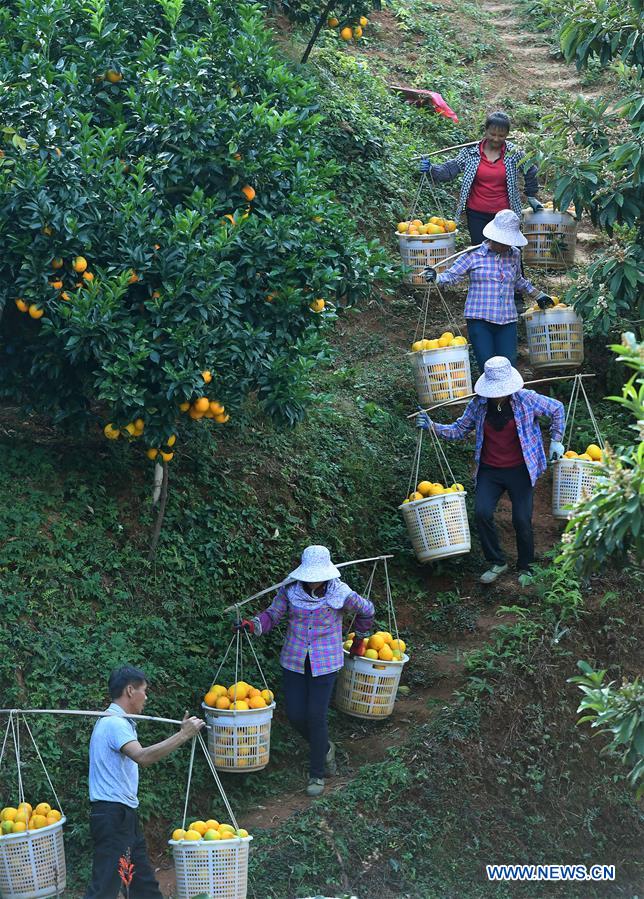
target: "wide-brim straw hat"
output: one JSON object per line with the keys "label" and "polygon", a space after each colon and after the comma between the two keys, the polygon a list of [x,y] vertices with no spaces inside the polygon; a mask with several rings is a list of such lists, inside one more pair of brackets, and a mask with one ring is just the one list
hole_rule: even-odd
{"label": "wide-brim straw hat", "polygon": [[487,224],[483,230],[483,235],[487,238],[499,243],[514,247],[522,247],[527,245],[528,241],[521,232],[520,227],[520,219],[511,209],[505,209],[498,212],[492,221]]}
{"label": "wide-brim straw hat", "polygon": [[313,545],[306,548],[302,553],[300,565],[290,573],[289,577],[295,580],[313,583],[327,581],[340,577],[340,571],[332,562],[328,548],[320,545]]}
{"label": "wide-brim straw hat", "polygon": [[474,387],[475,394],[487,398],[496,398],[511,395],[523,387],[524,381],[518,370],[514,368],[506,357],[496,356],[486,361],[484,368],[484,374],[479,377]]}

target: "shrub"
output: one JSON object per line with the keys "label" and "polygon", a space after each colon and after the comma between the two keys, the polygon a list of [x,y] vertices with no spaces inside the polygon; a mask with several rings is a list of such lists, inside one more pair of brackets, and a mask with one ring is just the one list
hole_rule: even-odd
{"label": "shrub", "polygon": [[1,334],[0,395],[54,415],[55,421],[84,428],[96,421],[114,426],[108,435],[134,439],[133,421],[144,427],[142,442],[153,451],[175,433],[179,406],[204,396],[226,409],[204,413],[223,421],[253,391],[270,414],[291,423],[300,418],[309,396],[309,372],[326,354],[325,336],[339,303],[352,304],[369,295],[375,277],[389,275],[382,250],[359,237],[329,190],[336,167],[323,158],[315,136],[319,125],[314,84],[293,73],[277,57],[256,6],[227,0],[126,0],[108,7],[105,0],[61,0],[49,5],[29,0],[8,3],[0,13],[3,132],[0,165],[0,230],[4,243],[0,285]]}

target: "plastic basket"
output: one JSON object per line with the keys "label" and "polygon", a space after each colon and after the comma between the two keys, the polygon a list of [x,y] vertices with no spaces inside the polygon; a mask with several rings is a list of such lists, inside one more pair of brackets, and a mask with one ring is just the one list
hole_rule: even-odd
{"label": "plastic basket", "polygon": [[527,341],[530,363],[534,369],[542,369],[566,367],[578,367],[583,361],[584,356],[583,333],[583,321],[572,308],[560,309],[556,306],[549,311],[529,313],[526,318]]}
{"label": "plastic basket", "polygon": [[460,491],[456,493],[441,494],[402,504],[399,508],[403,515],[418,562],[427,562],[468,553],[472,547],[465,503],[466,491]]}
{"label": "plastic basket", "polygon": [[35,899],[61,895],[66,887],[66,867],[63,836],[63,828],[66,818],[62,817],[59,821],[46,827],[0,837],[0,895],[5,899]]}
{"label": "plastic basket", "polygon": [[405,277],[406,283],[421,287],[428,286],[422,274],[423,270],[428,267],[440,268],[442,260],[446,259],[455,252],[455,242],[458,231],[448,233],[420,235],[406,235],[397,233],[402,260],[405,266],[410,270]]}
{"label": "plastic basket", "polygon": [[361,718],[384,718],[392,714],[404,664],[410,659],[405,653],[401,661],[384,661],[357,656],[352,656],[344,649],[344,664],[339,673],[336,684],[335,704],[338,709],[350,715]]}
{"label": "plastic basket", "polygon": [[203,841],[169,841],[173,851],[176,879],[176,899],[190,899],[201,894],[207,894],[210,899],[246,899],[247,894],[248,874],[249,846],[252,836],[227,840]]}
{"label": "plastic basket", "polygon": [[270,740],[271,724],[275,703],[265,708],[245,711],[217,710],[202,703],[209,727],[207,740],[208,750],[215,767],[219,770],[235,773],[246,773],[263,769],[268,764],[270,753]]}
{"label": "plastic basket", "polygon": [[420,351],[410,353],[418,400],[421,405],[428,406],[444,401],[455,399],[472,393],[472,382],[468,345]]}
{"label": "plastic basket", "polygon": [[522,231],[528,242],[523,251],[523,262],[527,265],[552,269],[566,269],[574,265],[577,235],[577,221],[567,213],[552,211],[540,211],[536,213],[524,212],[522,219]]}
{"label": "plastic basket", "polygon": [[569,519],[574,513],[574,507],[592,495],[597,486],[602,475],[601,470],[601,463],[582,460],[575,458],[562,458],[554,463],[552,504],[554,517],[560,519]]}

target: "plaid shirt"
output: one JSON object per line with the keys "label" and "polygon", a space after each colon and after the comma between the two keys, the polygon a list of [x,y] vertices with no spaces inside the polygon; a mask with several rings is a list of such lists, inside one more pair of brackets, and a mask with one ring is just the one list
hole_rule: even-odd
{"label": "plaid shirt", "polygon": [[371,601],[353,592],[348,595],[341,609],[333,609],[323,601],[309,609],[297,607],[290,603],[285,588],[280,588],[270,606],[258,616],[262,635],[272,629],[288,611],[287,633],[280,657],[282,668],[304,674],[306,656],[309,655],[312,674],[315,677],[336,671],[343,667],[342,626],[343,612],[348,611],[356,613],[355,632],[369,632],[373,625],[374,606]]}
{"label": "plaid shirt", "polygon": [[[547,465],[542,436],[537,417],[543,415],[551,419],[550,435],[552,440],[560,441],[563,435],[564,423],[564,406],[560,401],[542,395],[530,390],[522,389],[511,395],[510,401],[514,414],[518,435],[526,466],[533,486],[546,469]],[[460,418],[450,426],[433,422],[434,431],[440,436],[449,440],[463,440],[475,427],[476,431],[475,465],[475,479],[479,467],[484,437],[484,424],[487,407],[487,398],[477,397],[470,401]]]}
{"label": "plaid shirt", "polygon": [[436,284],[452,284],[460,282],[465,276],[469,275],[469,288],[465,308],[465,319],[480,319],[497,324],[505,324],[518,320],[517,312],[514,296],[515,291],[535,296],[540,292],[521,273],[519,249],[511,248],[509,253],[499,254],[492,251],[486,241],[482,246],[462,256],[445,272],[438,275]]}

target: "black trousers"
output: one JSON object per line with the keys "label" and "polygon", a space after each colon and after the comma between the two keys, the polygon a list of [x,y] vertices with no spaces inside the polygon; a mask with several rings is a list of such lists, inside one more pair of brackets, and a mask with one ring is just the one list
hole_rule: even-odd
{"label": "black trousers", "polygon": [[286,712],[289,722],[310,745],[310,757],[309,766],[310,776],[316,778],[324,778],[325,757],[329,748],[328,731],[328,710],[336,678],[337,672],[313,677],[310,662],[308,654],[305,661],[305,672],[302,674],[282,668]]}
{"label": "black trousers", "polygon": [[512,521],[516,536],[518,570],[527,570],[534,559],[534,540],[532,524],[533,498],[534,491],[526,465],[522,465],[510,468],[497,468],[481,465],[477,475],[475,499],[475,520],[484,555],[489,564],[505,565],[505,555],[500,545],[494,519],[494,514],[501,496],[507,489],[512,505]]}
{"label": "black trousers", "polygon": [[116,899],[121,888],[121,883],[118,871],[119,859],[130,850],[130,859],[134,866],[134,874],[130,889],[130,899],[162,899],[162,895],[148,858],[146,846],[136,810],[118,802],[91,802],[90,827],[94,850],[91,882],[85,894],[85,899]]}

